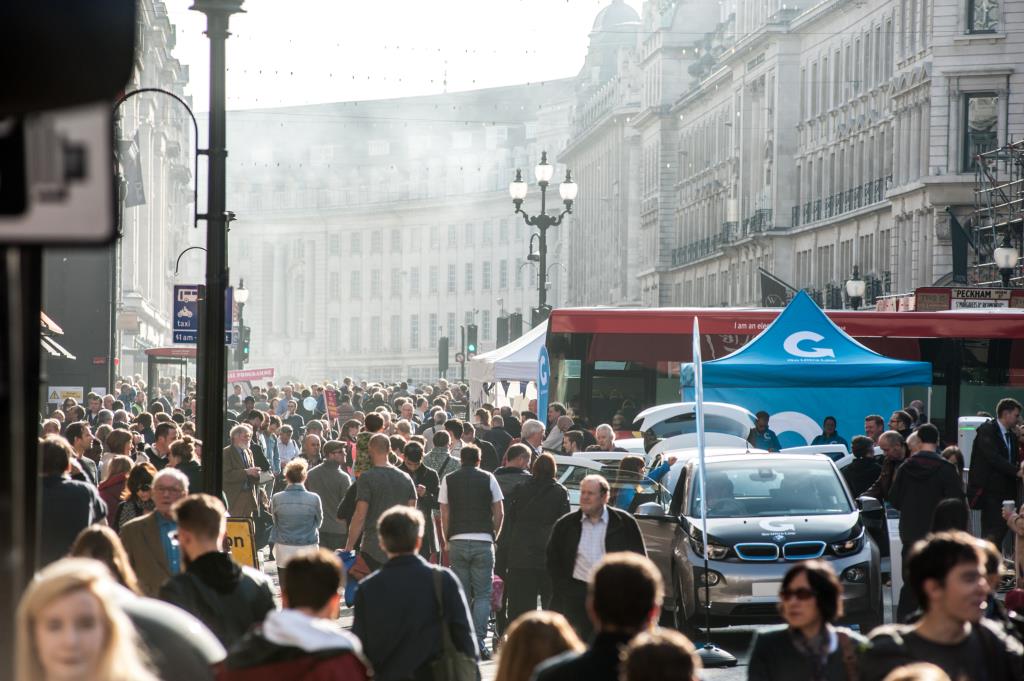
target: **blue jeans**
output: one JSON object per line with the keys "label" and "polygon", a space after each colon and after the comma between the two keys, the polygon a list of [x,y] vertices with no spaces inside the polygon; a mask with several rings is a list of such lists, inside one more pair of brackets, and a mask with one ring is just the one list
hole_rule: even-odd
{"label": "blue jeans", "polygon": [[452,569],[461,584],[470,608],[473,623],[480,649],[483,649],[491,607],[492,584],[494,565],[494,546],[492,542],[459,539],[449,541],[449,555]]}

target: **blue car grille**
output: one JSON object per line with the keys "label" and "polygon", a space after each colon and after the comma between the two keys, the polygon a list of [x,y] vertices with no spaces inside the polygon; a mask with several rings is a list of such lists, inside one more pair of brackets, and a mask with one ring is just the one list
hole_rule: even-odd
{"label": "blue car grille", "polygon": [[824,554],[826,546],[825,542],[821,541],[802,541],[786,543],[783,547],[783,557],[788,560],[807,560],[819,558]]}
{"label": "blue car grille", "polygon": [[735,545],[734,549],[737,555],[741,560],[750,561],[774,561],[778,559],[779,555],[779,548],[776,544],[768,543],[741,543]]}

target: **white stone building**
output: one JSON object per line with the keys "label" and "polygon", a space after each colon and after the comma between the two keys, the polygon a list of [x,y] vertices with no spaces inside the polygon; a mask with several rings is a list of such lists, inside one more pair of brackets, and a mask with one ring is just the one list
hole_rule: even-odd
{"label": "white stone building", "polygon": [[[279,377],[309,381],[344,376],[372,380],[432,380],[438,376],[438,338],[450,338],[449,377],[459,377],[455,359],[462,325],[477,323],[480,353],[495,348],[497,317],[518,312],[529,329],[531,308],[537,305],[537,269],[528,259],[531,230],[514,211],[507,187],[519,167],[532,186],[523,208],[533,215],[540,207],[532,170],[545,149],[556,166],[556,181],[565,175],[557,150],[566,144],[573,81],[566,80],[424,97],[317,105],[267,110],[229,112],[228,208],[239,215],[229,234],[232,284],[243,278],[250,295],[243,321],[252,328],[251,367],[276,367]],[[565,261],[560,230],[573,222],[571,215],[561,227],[549,230],[549,304],[558,305],[563,299]],[[561,208],[556,186],[550,187],[548,205]]]}
{"label": "white stone building", "polygon": [[[659,91],[656,102],[670,101],[669,115],[640,114],[610,145],[623,144],[642,134],[640,203],[615,228],[639,252],[634,259],[654,266],[628,273],[641,284],[641,295],[618,295],[600,301],[569,295],[569,304],[724,305],[760,303],[759,267],[799,287],[819,291],[823,302],[841,303],[841,286],[856,265],[878,293],[904,291],[946,280],[951,270],[951,242],[947,206],[965,222],[973,207],[975,181],[972,154],[1019,138],[1024,128],[1024,103],[1016,37],[1024,20],[1017,3],[994,0],[872,0],[856,3],[828,0],[816,3],[749,0],[722,4],[717,25],[697,41],[652,51],[660,26],[694,25],[707,15],[708,8],[692,0],[645,3],[643,28],[631,49],[620,48],[620,71],[609,79],[621,90],[636,82],[648,93],[660,85],[651,72],[673,73],[678,64],[689,65],[675,92]],[[580,196],[589,194],[596,179],[579,173]],[[574,133],[589,114],[577,103]],[[668,29],[661,47],[669,37],[701,30]],[[567,151],[572,152],[586,140],[576,132]],[[629,221],[639,216],[642,226],[638,239]],[[589,230],[582,214],[575,229]],[[643,134],[644,121],[658,121]],[[660,88],[672,87],[663,76]]]}

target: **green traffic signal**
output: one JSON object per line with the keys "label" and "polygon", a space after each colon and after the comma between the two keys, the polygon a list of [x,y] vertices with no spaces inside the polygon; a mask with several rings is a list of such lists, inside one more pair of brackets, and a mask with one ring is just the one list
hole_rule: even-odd
{"label": "green traffic signal", "polygon": [[466,347],[467,353],[477,353],[477,342],[478,328],[476,324],[471,324],[467,326],[467,345]]}

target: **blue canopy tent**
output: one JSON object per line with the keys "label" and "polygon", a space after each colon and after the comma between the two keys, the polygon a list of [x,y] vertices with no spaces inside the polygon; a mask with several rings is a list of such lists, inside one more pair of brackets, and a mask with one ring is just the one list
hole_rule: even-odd
{"label": "blue canopy tent", "polygon": [[[854,340],[833,323],[802,290],[764,331],[740,349],[722,358],[703,363],[704,399],[735,404],[755,412],[763,410],[771,414],[771,425],[784,447],[808,444],[820,431],[824,416],[836,416],[839,433],[847,439],[860,432],[864,417],[870,414],[886,415],[902,407],[901,388],[905,386],[932,386],[932,368],[929,362],[899,360],[880,355]],[[693,400],[693,364],[683,364],[681,374],[684,400]]]}

